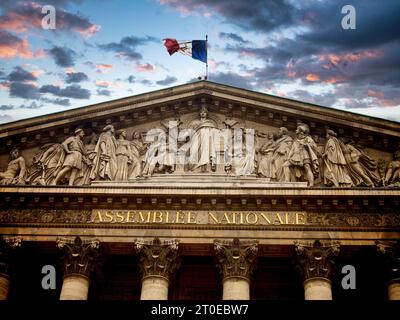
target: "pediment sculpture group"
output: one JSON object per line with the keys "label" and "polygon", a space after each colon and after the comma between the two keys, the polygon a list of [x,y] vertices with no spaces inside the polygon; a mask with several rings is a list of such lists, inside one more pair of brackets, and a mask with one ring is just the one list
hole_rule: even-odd
{"label": "pediment sculpture group", "polygon": [[[216,120],[210,115],[206,107],[202,107],[198,117],[185,126],[191,129],[192,135],[178,140],[178,144],[173,146],[167,143],[167,132],[162,130],[149,141],[148,136],[138,131],[133,133],[132,139],[127,140],[127,130],[115,130],[113,125],[106,125],[98,137],[94,132],[87,143],[83,144],[84,130],[80,128],[76,129],[73,135],[61,143],[52,143],[44,145],[34,157],[32,166],[27,168],[26,162],[16,147],[11,152],[11,159],[5,171],[0,172],[0,185],[68,185],[73,186],[90,185],[92,181],[134,181],[150,177],[155,174],[215,174],[217,170],[218,160],[223,159],[223,174],[235,176],[249,176],[273,182],[293,182],[306,181],[309,186],[356,187],[374,187],[387,186],[400,187],[400,149],[394,153],[393,160],[388,162],[371,158],[355,141],[342,137],[338,138],[334,130],[326,130],[325,144],[320,144],[320,137],[310,135],[310,130],[307,124],[299,122],[295,134],[289,134],[287,127],[281,127],[277,132],[269,133],[256,132],[254,145],[245,143],[249,136],[245,132],[239,137],[241,142],[239,152],[233,143],[225,143],[221,150],[220,143],[214,137],[221,132]],[[229,134],[234,141],[239,138],[234,133],[234,126],[239,122],[228,117],[224,122],[224,134]],[[177,118],[175,124],[179,128],[183,123]],[[184,159],[182,167],[178,170],[179,163],[179,159]]]}

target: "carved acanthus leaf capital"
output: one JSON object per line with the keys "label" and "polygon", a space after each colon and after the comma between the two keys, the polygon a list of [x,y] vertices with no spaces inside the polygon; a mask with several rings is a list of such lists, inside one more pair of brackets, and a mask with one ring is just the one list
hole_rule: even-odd
{"label": "carved acanthus leaf capital", "polygon": [[306,242],[295,241],[295,246],[297,257],[298,269],[299,269],[304,281],[314,278],[323,278],[330,279],[334,270],[335,261],[334,260],[338,255],[340,251],[340,242],[336,241],[328,242],[324,244],[321,241],[317,240],[312,243]]}
{"label": "carved acanthus leaf capital", "polygon": [[8,275],[13,253],[15,252],[15,250],[21,247],[22,239],[18,237],[6,237],[0,236],[0,274]]}
{"label": "carved acanthus leaf capital", "polygon": [[158,238],[150,241],[135,239],[135,247],[140,257],[140,266],[143,277],[143,279],[152,276],[157,276],[169,279],[169,277],[179,266],[179,256],[178,254],[179,240],[168,240],[162,241]]}
{"label": "carved acanthus leaf capital", "polygon": [[385,261],[386,273],[389,281],[400,281],[400,240],[395,241],[376,241],[376,244],[378,252],[381,253]]}
{"label": "carved acanthus leaf capital", "polygon": [[240,277],[249,279],[256,267],[256,262],[258,250],[258,241],[240,241],[236,238],[232,241],[224,241],[214,240],[214,247],[217,261],[217,265],[224,279],[232,277]]}
{"label": "carved acanthus leaf capital", "polygon": [[64,277],[73,274],[78,274],[83,275],[89,277],[91,273],[94,269],[96,265],[96,260],[99,255],[99,246],[100,242],[97,240],[83,240],[79,237],[77,237],[73,240],[63,238],[57,239],[57,247],[63,251],[64,273]]}

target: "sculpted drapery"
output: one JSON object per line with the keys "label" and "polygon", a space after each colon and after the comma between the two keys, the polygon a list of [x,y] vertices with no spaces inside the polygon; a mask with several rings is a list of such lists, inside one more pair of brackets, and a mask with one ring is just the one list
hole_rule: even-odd
{"label": "sculpted drapery", "polygon": [[129,165],[132,164],[132,155],[131,146],[130,142],[126,140],[127,134],[125,130],[121,130],[118,134],[118,137],[116,149],[116,159],[117,169],[115,179],[117,181],[125,181],[128,179],[129,169]]}
{"label": "sculpted drapery", "polygon": [[93,165],[90,176],[91,180],[101,179],[102,180],[114,180],[118,169],[117,165],[116,154],[117,142],[114,135],[116,131],[112,125],[107,125],[103,130],[95,149],[96,154],[94,158]]}
{"label": "sculpted drapery", "polygon": [[293,143],[293,138],[288,135],[288,129],[285,127],[280,127],[277,140],[275,142],[275,149],[273,154],[272,165],[272,178],[273,178],[280,182],[285,181],[284,163],[286,162]]}
{"label": "sculpted drapery", "polygon": [[219,130],[214,120],[208,118],[208,112],[207,108],[203,107],[200,113],[200,119],[193,120],[189,126],[189,127],[195,130],[189,151],[190,152],[189,163],[190,171],[195,171],[199,169],[203,172],[211,171],[206,167],[210,164],[211,170],[215,169],[217,154],[217,144],[220,142],[215,140],[219,133]]}
{"label": "sculpted drapery", "polygon": [[325,147],[324,154],[322,155],[323,159],[322,166],[322,174],[324,178],[324,184],[328,186],[333,185],[337,187],[342,186],[352,186],[352,181],[349,175],[348,175],[345,156],[344,156],[341,145],[339,141],[336,137],[336,133],[331,130],[327,130],[327,141]]}
{"label": "sculpted drapery", "polygon": [[260,150],[261,158],[258,165],[258,175],[271,179],[274,175],[273,160],[274,151],[276,148],[276,143],[274,140],[273,134],[269,132],[267,139],[267,141],[261,146]]}

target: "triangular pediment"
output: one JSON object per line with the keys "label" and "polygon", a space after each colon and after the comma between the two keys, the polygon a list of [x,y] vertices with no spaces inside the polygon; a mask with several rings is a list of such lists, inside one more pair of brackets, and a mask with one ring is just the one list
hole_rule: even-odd
{"label": "triangular pediment", "polygon": [[336,126],[345,129],[358,130],[362,132],[379,133],[387,136],[400,137],[400,123],[362,115],[271,95],[225,85],[208,81],[199,81],[165,89],[73,109],[66,111],[27,119],[0,125],[0,139],[3,141],[16,135],[44,132],[62,127],[67,132],[67,127],[72,128],[88,123],[102,124],[120,120],[127,121],[143,120],[144,118],[155,119],[157,114],[162,118],[168,115],[173,115],[176,109],[181,109],[181,113],[187,110],[195,110],[197,106],[204,103],[211,107],[212,111],[220,110],[223,114],[232,109],[237,115],[266,120],[265,117],[273,120],[277,125],[290,123],[291,118],[312,123],[313,127],[321,124],[325,126]]}

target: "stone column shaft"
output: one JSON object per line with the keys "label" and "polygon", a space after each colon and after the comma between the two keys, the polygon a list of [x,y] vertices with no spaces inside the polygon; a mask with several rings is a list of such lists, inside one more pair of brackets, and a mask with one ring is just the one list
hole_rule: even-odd
{"label": "stone column shaft", "polygon": [[223,300],[250,300],[250,283],[248,279],[245,279],[237,277],[230,277],[232,278],[227,278],[223,280]]}
{"label": "stone column shaft", "polygon": [[0,300],[7,300],[9,292],[10,284],[10,267],[12,267],[15,250],[21,247],[22,238],[6,238],[0,235]]}
{"label": "stone column shaft", "polygon": [[397,279],[399,280],[388,284],[388,299],[391,300],[400,300],[400,279]]}
{"label": "stone column shaft", "polygon": [[214,241],[214,248],[216,253],[217,265],[223,277],[223,300],[250,300],[250,278],[256,266],[256,261],[258,250],[258,242],[256,241],[240,242],[236,237],[233,242],[221,241]]}
{"label": "stone column shaft", "polygon": [[9,289],[10,285],[10,281],[8,276],[4,274],[0,274],[0,300],[7,300],[8,296]]}
{"label": "stone column shaft", "polygon": [[168,300],[168,295],[169,283],[168,279],[164,278],[165,277],[152,276],[148,276],[142,280],[141,300]]}
{"label": "stone column shaft", "polygon": [[136,240],[135,245],[137,251],[140,257],[140,267],[142,275],[142,281],[141,300],[168,300],[169,277],[179,267],[178,248],[179,242],[175,240],[165,241],[156,238],[152,241]]}
{"label": "stone column shaft", "polygon": [[332,296],[331,281],[325,278],[312,278],[307,280],[303,283],[305,295],[305,300],[332,300]]}
{"label": "stone column shaft", "polygon": [[80,275],[68,275],[64,279],[60,296],[60,300],[87,300],[88,296],[89,286],[89,280],[87,277]]}

